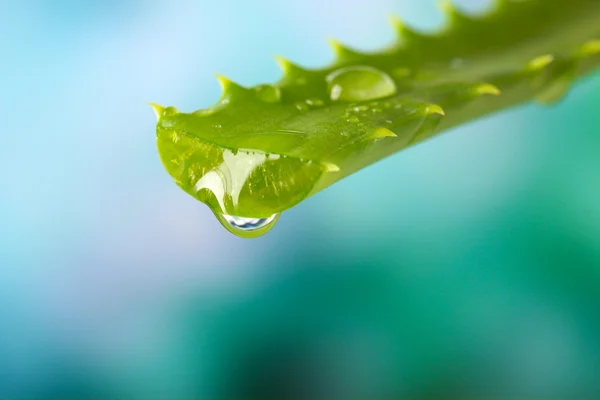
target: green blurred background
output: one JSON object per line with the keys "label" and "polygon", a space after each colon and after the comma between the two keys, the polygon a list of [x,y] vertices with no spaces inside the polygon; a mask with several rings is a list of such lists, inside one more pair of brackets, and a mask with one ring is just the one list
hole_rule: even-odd
{"label": "green blurred background", "polygon": [[[581,81],[561,104],[550,107],[530,105],[467,125],[385,160],[337,184],[285,213],[272,233],[252,241],[239,239],[224,231],[207,208],[182,192],[162,169],[155,147],[155,118],[146,101],[176,106],[186,111],[208,106],[217,100],[220,90],[212,74],[219,72],[247,86],[275,80],[281,75],[271,56],[279,53],[306,66],[317,67],[333,60],[324,38],[335,37],[360,49],[378,49],[393,40],[385,18],[394,11],[419,28],[432,29],[443,21],[433,2],[412,0],[196,1],[113,0],[86,2],[62,0],[0,1],[0,99],[2,122],[0,155],[0,399],[235,399],[335,399],[600,398],[600,74]],[[487,0],[456,1],[476,13],[488,7]]]}

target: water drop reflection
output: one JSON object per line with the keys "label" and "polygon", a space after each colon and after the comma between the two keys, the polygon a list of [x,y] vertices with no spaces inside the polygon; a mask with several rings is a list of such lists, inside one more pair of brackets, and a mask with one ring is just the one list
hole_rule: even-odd
{"label": "water drop reflection", "polygon": [[217,217],[222,224],[231,232],[241,237],[252,238],[260,236],[268,232],[275,224],[281,214],[277,213],[269,217],[263,218],[242,217],[223,214],[217,214]]}

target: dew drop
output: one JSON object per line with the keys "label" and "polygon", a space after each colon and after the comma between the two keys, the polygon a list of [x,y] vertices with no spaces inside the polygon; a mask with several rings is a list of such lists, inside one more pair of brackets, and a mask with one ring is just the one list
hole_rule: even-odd
{"label": "dew drop", "polygon": [[307,99],[306,101],[307,105],[311,106],[312,107],[321,107],[325,104],[323,100],[317,98],[313,98],[311,99]]}
{"label": "dew drop", "polygon": [[171,106],[167,108],[166,108],[163,114],[163,115],[167,116],[171,116],[175,115],[179,113],[179,111],[176,107]]}
{"label": "dew drop", "polygon": [[296,101],[295,106],[299,111],[308,111],[310,107],[306,102],[297,102]]}
{"label": "dew drop", "polygon": [[461,68],[465,63],[464,59],[460,58],[454,58],[452,59],[451,59],[449,64],[450,68],[455,69]]}
{"label": "dew drop", "polygon": [[395,68],[392,73],[396,78],[401,79],[408,78],[411,74],[411,70],[407,68]]}
{"label": "dew drop", "polygon": [[435,73],[426,71],[423,71],[419,72],[414,75],[414,79],[418,81],[425,82],[434,80],[437,76]]}
{"label": "dew drop", "polygon": [[330,74],[327,78],[330,96],[333,101],[366,101],[378,99],[394,95],[397,91],[395,83],[388,75],[381,71],[371,67],[361,66],[354,66],[340,69]]}
{"label": "dew drop", "polygon": [[360,105],[362,106],[357,106],[352,109],[353,111],[358,112],[364,111],[368,111],[368,106],[364,105]]}
{"label": "dew drop", "polygon": [[279,87],[271,85],[264,84],[259,86],[255,88],[256,93],[258,98],[263,101],[269,103],[276,103],[281,101],[281,91]]}
{"label": "dew drop", "polygon": [[275,224],[279,218],[280,214],[278,213],[266,218],[256,218],[242,217],[216,213],[217,218],[226,229],[238,236],[246,238],[253,238],[261,236],[268,232]]}

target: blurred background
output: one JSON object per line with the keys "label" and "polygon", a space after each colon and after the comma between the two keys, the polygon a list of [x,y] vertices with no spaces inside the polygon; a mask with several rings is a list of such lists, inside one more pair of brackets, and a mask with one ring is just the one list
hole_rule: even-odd
{"label": "blurred background", "polygon": [[[309,67],[325,66],[333,57],[324,39],[332,36],[359,49],[377,49],[393,40],[386,18],[394,11],[419,28],[432,29],[443,20],[433,1],[400,0],[194,1],[115,0],[80,2],[64,0],[0,1],[0,100],[2,121],[0,167],[0,398],[7,399],[334,398],[357,399],[394,398],[600,398],[600,73],[581,81],[561,104],[547,108],[533,104],[468,125],[385,160],[341,182],[283,214],[278,226],[263,238],[247,241],[226,233],[207,208],[177,188],[160,164],[155,146],[155,119],[148,100],[190,111],[213,104],[221,93],[213,74],[219,72],[247,86],[277,80],[281,74],[271,56],[280,54]],[[456,1],[474,12],[487,8],[488,0]]]}

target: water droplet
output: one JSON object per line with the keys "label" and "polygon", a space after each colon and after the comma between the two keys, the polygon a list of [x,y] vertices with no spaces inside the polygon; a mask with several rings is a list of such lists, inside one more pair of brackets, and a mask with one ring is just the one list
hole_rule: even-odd
{"label": "water droplet", "polygon": [[427,81],[431,81],[435,79],[436,79],[437,75],[435,73],[427,71],[422,71],[415,74],[414,77],[415,80],[424,82]]}
{"label": "water droplet", "polygon": [[297,102],[296,104],[295,102],[295,107],[300,111],[308,111],[309,109],[309,105],[304,102]]}
{"label": "water droplet", "polygon": [[163,114],[163,115],[167,116],[171,116],[175,115],[179,113],[179,111],[176,107],[171,106],[167,108],[166,108]]}
{"label": "water droplet", "polygon": [[309,106],[314,107],[321,107],[325,104],[323,100],[317,98],[313,98],[311,99],[307,99],[306,102]]}
{"label": "water droplet", "polygon": [[357,106],[352,109],[353,111],[358,112],[364,111],[368,111],[368,106],[364,105],[360,105],[362,106]]}
{"label": "water droplet", "polygon": [[269,103],[278,103],[281,99],[281,92],[280,88],[272,85],[265,84],[256,87],[255,90],[258,98],[263,101]]}
{"label": "water droplet", "polygon": [[171,119],[163,119],[159,121],[163,128],[171,128],[175,126],[175,121]]}
{"label": "water droplet", "polygon": [[231,232],[238,236],[246,238],[254,238],[263,235],[273,228],[273,227],[279,218],[280,214],[276,213],[269,217],[265,218],[261,218],[241,217],[223,214],[215,214],[223,226]]}
{"label": "water droplet", "polygon": [[395,83],[388,75],[383,72],[371,67],[361,66],[342,68],[334,72],[327,77],[329,88],[330,96],[333,101],[365,101],[378,99],[394,95],[397,91]]}
{"label": "water droplet", "polygon": [[411,70],[407,68],[395,68],[392,73],[395,77],[399,79],[403,79],[409,77],[411,74]]}
{"label": "water droplet", "polygon": [[223,214],[223,218],[233,227],[236,229],[239,229],[243,231],[253,231],[258,229],[262,229],[270,224],[276,219],[279,214],[274,214],[267,218],[250,218],[234,216]]}
{"label": "water droplet", "polygon": [[454,58],[452,59],[451,59],[449,64],[450,68],[455,69],[461,68],[465,63],[464,59],[460,58]]}

